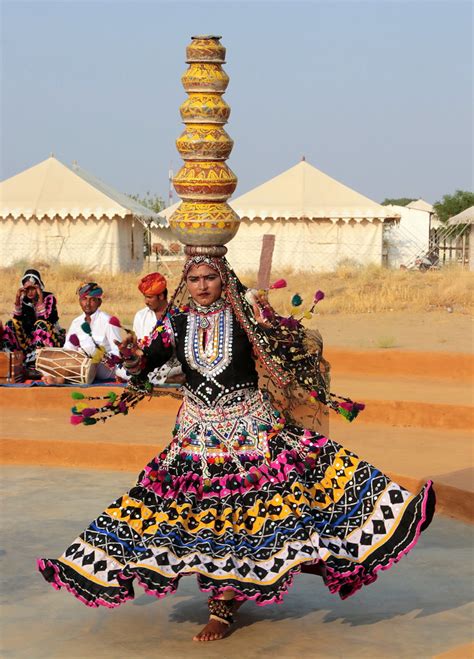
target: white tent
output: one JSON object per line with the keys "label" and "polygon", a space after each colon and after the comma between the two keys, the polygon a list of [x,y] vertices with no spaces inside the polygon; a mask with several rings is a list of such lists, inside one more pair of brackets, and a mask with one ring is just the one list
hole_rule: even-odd
{"label": "white tent", "polygon": [[430,246],[430,232],[435,214],[433,206],[421,198],[404,206],[390,205],[386,207],[394,213],[400,215],[400,221],[392,225],[386,235],[387,259],[389,267],[413,267],[417,258],[424,256],[428,253]]}
{"label": "white tent", "polygon": [[[229,261],[240,271],[258,269],[262,238],[266,234],[275,235],[274,267],[291,268],[295,270],[332,270],[341,262],[348,260],[363,264],[383,262],[383,224],[398,220],[399,215],[328,176],[303,160],[290,169],[230,202],[241,219],[241,225],[235,238],[227,244]],[[170,229],[163,228],[154,230],[154,240],[164,243],[172,239]],[[161,212],[164,217],[169,218],[177,204]]]}
{"label": "white tent", "polygon": [[38,164],[0,183],[0,254],[2,266],[8,266],[19,262],[59,264],[74,264],[93,271],[105,271],[113,273],[121,271],[140,271],[143,265],[143,243],[144,225],[152,221],[159,223],[164,222],[160,216],[102,182],[75,165],[71,169],[52,156]]}
{"label": "white tent", "polygon": [[468,238],[469,260],[469,270],[474,272],[474,205],[463,211],[448,219],[448,225],[454,226],[459,225],[470,225],[469,230]]}

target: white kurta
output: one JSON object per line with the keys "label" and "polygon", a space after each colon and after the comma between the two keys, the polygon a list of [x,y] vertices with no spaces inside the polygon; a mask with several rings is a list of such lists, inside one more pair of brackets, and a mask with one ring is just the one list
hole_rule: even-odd
{"label": "white kurta", "polygon": [[[149,337],[156,325],[157,319],[155,312],[146,307],[136,312],[133,323],[133,330],[136,335],[138,340],[142,340],[147,337]],[[172,357],[166,364],[149,374],[149,380],[154,384],[164,384],[168,376],[174,376],[182,373],[181,366],[176,358]]]}
{"label": "white kurta", "polygon": [[[99,345],[104,347],[107,352],[119,356],[119,350],[114,340],[121,340],[120,332],[117,328],[109,323],[111,316],[99,308],[91,317],[90,323],[93,339],[80,327],[85,321],[85,315],[84,313],[74,319],[71,324],[66,335],[64,348],[72,350],[78,350],[70,341],[70,337],[73,333],[78,337],[81,347],[88,355],[92,356],[96,349],[94,341]],[[115,377],[115,372],[107,367],[103,364],[99,364],[97,371],[96,379],[109,379]]]}
{"label": "white kurta", "polygon": [[149,336],[154,328],[157,322],[157,318],[155,312],[150,309],[150,308],[146,307],[136,312],[133,323],[133,330],[139,340]]}

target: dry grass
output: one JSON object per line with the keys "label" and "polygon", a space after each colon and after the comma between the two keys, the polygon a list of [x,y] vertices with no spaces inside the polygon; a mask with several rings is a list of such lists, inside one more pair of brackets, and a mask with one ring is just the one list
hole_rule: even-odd
{"label": "dry grass", "polygon": [[[131,324],[135,313],[138,309],[143,307],[143,298],[137,287],[138,280],[145,274],[154,270],[147,268],[142,274],[132,273],[122,273],[115,275],[100,273],[92,274],[82,269],[80,265],[55,266],[50,268],[44,264],[30,264],[25,267],[35,267],[40,271],[47,290],[53,292],[57,297],[61,325],[67,328],[72,319],[80,313],[76,291],[81,282],[92,281],[97,281],[104,290],[103,310],[119,317],[123,324]],[[4,321],[10,316],[14,302],[15,294],[20,284],[20,279],[25,269],[23,266],[0,269],[0,318]],[[171,293],[179,281],[182,266],[180,262],[169,262],[168,268],[171,275],[165,270],[161,271],[167,276],[169,289]]]}
{"label": "dry grass", "polygon": [[[401,310],[413,312],[428,311],[450,308],[456,313],[469,313],[473,311],[474,274],[456,267],[424,273],[416,271],[393,271],[373,266],[362,268],[344,266],[332,273],[307,274],[286,272],[279,272],[275,277],[285,277],[288,282],[288,288],[270,292],[270,301],[280,313],[289,314],[291,307],[290,301],[293,293],[299,293],[304,301],[300,308],[304,310],[309,307],[315,291],[321,288],[327,297],[318,305],[317,310],[320,315],[335,314],[359,314]],[[124,324],[131,323],[135,311],[142,307],[142,297],[137,288],[138,273],[123,273],[119,275],[91,274],[83,271],[80,266],[65,266],[50,268],[44,264],[36,264],[41,272],[47,288],[55,293],[58,299],[62,325],[67,327],[71,319],[80,312],[75,291],[81,281],[99,281],[104,289],[104,309],[120,317]],[[4,321],[9,317],[24,268],[23,266],[0,269],[0,316]],[[169,271],[161,270],[168,276],[170,292],[179,280],[181,264],[177,261],[168,263]],[[255,275],[247,273],[241,278],[248,285],[254,285]]]}
{"label": "dry grass", "polygon": [[[474,274],[457,267],[423,273],[418,271],[389,270],[381,267],[369,266],[364,268],[342,267],[331,273],[298,274],[293,276],[291,272],[277,273],[288,281],[288,288],[270,292],[272,304],[282,313],[289,313],[291,308],[291,298],[294,293],[299,293],[304,301],[302,309],[307,308],[310,304],[315,291],[319,289],[325,292],[326,298],[318,304],[317,310],[319,314],[358,314],[405,310],[412,312],[437,310],[451,307],[455,312],[470,313],[474,307]],[[244,277],[245,283],[252,283],[252,277]]]}

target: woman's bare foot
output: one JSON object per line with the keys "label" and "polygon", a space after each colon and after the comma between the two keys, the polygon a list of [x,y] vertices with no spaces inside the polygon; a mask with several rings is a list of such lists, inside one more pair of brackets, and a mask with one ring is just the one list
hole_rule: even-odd
{"label": "woman's bare foot", "polygon": [[226,624],[214,619],[210,619],[208,623],[205,626],[197,635],[193,637],[193,641],[198,641],[205,642],[219,640],[225,637],[230,629],[230,625]]}
{"label": "woman's bare foot", "polygon": [[65,384],[65,378],[58,376],[47,375],[43,375],[41,379],[46,385]]}
{"label": "woman's bare foot", "polygon": [[[226,636],[230,629],[231,625],[219,621],[212,618],[210,618],[208,622],[202,630],[197,635],[193,637],[193,641],[207,642],[209,641],[220,640]],[[233,612],[235,613],[242,605],[245,601],[233,601]]]}

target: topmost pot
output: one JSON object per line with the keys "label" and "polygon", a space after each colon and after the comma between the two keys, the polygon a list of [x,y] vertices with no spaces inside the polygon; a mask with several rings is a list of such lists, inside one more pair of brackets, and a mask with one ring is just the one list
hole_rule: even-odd
{"label": "topmost pot", "polygon": [[220,63],[220,64],[225,63],[225,59],[226,49],[219,41],[222,37],[211,35],[199,35],[191,37],[193,41],[186,47],[186,62],[189,63],[199,62]]}

